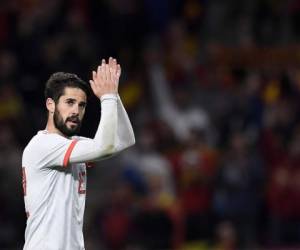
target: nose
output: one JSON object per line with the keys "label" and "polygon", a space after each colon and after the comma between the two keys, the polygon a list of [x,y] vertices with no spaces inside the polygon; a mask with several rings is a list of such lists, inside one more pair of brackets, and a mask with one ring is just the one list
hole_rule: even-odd
{"label": "nose", "polygon": [[79,105],[73,105],[72,110],[72,115],[78,115],[79,113]]}

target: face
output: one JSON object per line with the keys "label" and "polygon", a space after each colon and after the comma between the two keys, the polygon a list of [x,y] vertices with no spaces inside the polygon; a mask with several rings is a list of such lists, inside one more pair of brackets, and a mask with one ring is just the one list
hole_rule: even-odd
{"label": "face", "polygon": [[65,94],[61,96],[56,104],[53,118],[55,127],[64,135],[69,137],[79,133],[81,125],[82,120],[84,116],[87,101],[86,100],[86,96],[85,92],[78,88],[66,87],[64,93]]}

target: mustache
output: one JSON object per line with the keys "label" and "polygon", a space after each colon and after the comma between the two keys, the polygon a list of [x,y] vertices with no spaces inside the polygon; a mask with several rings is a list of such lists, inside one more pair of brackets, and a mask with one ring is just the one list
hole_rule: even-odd
{"label": "mustache", "polygon": [[71,116],[72,117],[68,117],[66,120],[66,122],[69,121],[77,123],[80,123],[80,120],[78,116]]}

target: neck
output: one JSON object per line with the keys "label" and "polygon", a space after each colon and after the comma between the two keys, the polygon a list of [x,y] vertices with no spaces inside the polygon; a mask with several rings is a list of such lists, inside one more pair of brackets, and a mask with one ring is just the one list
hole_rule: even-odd
{"label": "neck", "polygon": [[55,133],[67,138],[68,138],[68,137],[64,135],[61,131],[56,128],[53,120],[53,116],[49,115],[48,118],[48,119],[45,130],[49,132],[50,133]]}

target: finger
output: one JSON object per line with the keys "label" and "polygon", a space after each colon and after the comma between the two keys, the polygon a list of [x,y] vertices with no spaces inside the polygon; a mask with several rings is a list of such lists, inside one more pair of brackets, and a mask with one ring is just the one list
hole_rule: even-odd
{"label": "finger", "polygon": [[106,64],[105,67],[105,73],[104,71],[106,80],[110,80],[111,78],[110,73],[110,69],[108,64]]}
{"label": "finger", "polygon": [[116,78],[117,78],[116,73],[116,71],[114,67],[113,68],[113,64],[109,69],[110,73],[110,77],[111,81],[115,82]]}
{"label": "finger", "polygon": [[93,81],[96,81],[97,75],[96,71],[92,71],[92,75]]}
{"label": "finger", "polygon": [[111,57],[109,57],[109,63],[108,61],[109,67],[111,67],[113,66],[113,58]]}
{"label": "finger", "polygon": [[117,68],[117,60],[113,58],[112,63],[112,67],[114,74],[116,74]]}
{"label": "finger", "polygon": [[116,74],[118,78],[120,77],[121,73],[121,67],[118,63],[117,65]]}
{"label": "finger", "polygon": [[99,80],[101,77],[101,68],[100,64],[97,68],[96,76]]}
{"label": "finger", "polygon": [[106,66],[105,61],[100,67],[100,73],[99,71],[100,76],[99,76],[101,80],[106,80],[105,69],[105,64]]}
{"label": "finger", "polygon": [[95,82],[92,80],[88,81],[90,82],[91,87],[94,93],[96,90]]}
{"label": "finger", "polygon": [[109,73],[110,79],[113,79],[114,76],[112,75],[114,74],[113,71],[113,58],[111,57],[109,57],[109,61],[108,59],[109,63],[108,62],[109,67],[109,71],[110,75]]}
{"label": "finger", "polygon": [[119,85],[119,81],[121,73],[121,67],[118,63],[116,66],[115,82],[115,83],[118,90]]}
{"label": "finger", "polygon": [[97,75],[99,79],[104,79],[105,78],[103,74],[104,74],[104,72],[103,68],[106,63],[104,58],[103,60],[102,58],[101,63],[102,64],[98,66]]}
{"label": "finger", "polygon": [[118,74],[118,67],[116,59],[113,59],[113,61],[112,66],[113,64],[112,69],[112,73],[111,73],[114,80],[117,80],[118,76],[117,72]]}

